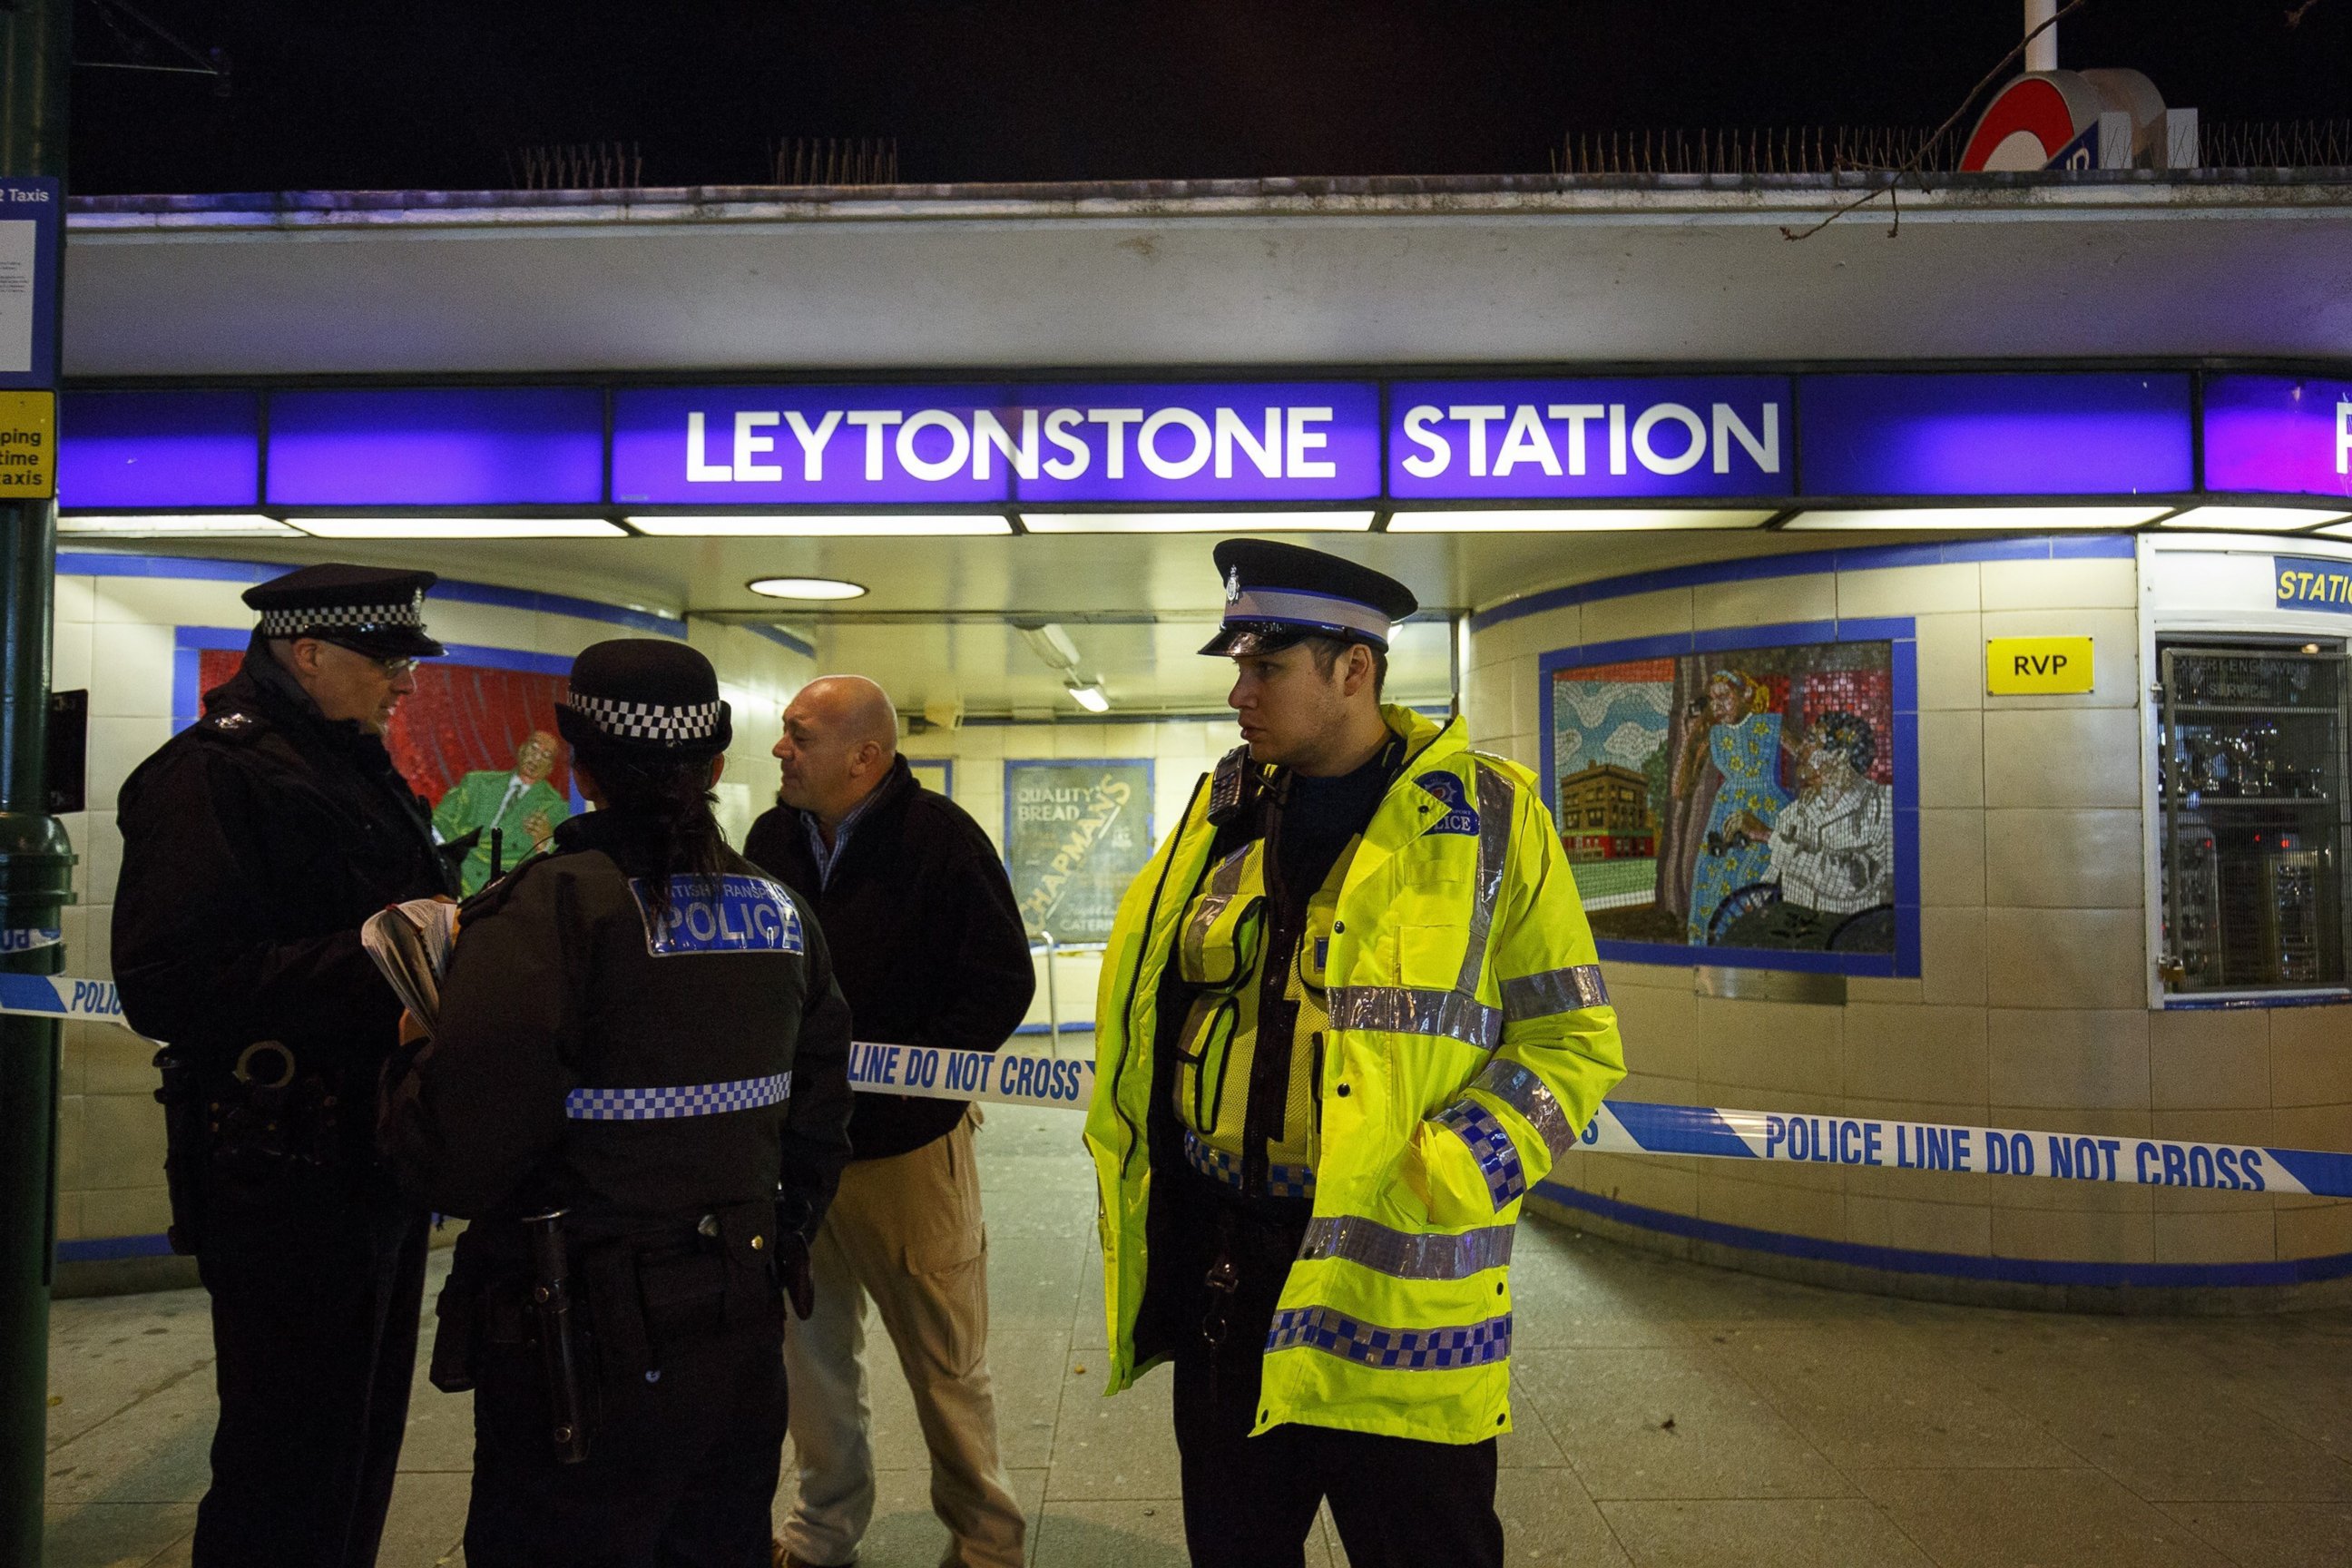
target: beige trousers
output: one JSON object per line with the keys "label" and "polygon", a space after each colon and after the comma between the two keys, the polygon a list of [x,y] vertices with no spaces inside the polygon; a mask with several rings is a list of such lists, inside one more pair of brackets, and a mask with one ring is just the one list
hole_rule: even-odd
{"label": "beige trousers", "polygon": [[992,1387],[985,1359],[988,1319],[985,1233],[972,1147],[972,1115],[948,1135],[902,1156],[850,1163],[811,1253],[816,1304],[810,1319],[788,1323],[784,1352],[799,1490],[779,1538],[794,1557],[817,1565],[852,1563],[874,1511],[876,1489],[866,1379],[866,1321],[869,1297],[898,1353],[931,1459],[931,1505],[952,1536],[947,1568],[1018,1568],[1024,1562],[1024,1520],[998,1453]]}

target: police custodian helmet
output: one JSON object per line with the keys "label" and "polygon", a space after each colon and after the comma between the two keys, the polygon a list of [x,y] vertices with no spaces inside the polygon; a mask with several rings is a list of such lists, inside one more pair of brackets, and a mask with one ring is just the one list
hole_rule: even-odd
{"label": "police custodian helmet", "polygon": [[571,670],[569,698],[556,710],[562,736],[572,744],[623,752],[644,758],[684,760],[723,752],[731,741],[730,706],[720,699],[714,668],[704,655],[681,642],[657,638],[623,638],[598,642],[578,655]]}
{"label": "police custodian helmet", "polygon": [[260,614],[259,633],[269,639],[313,638],[334,643],[373,658],[411,658],[441,656],[444,647],[425,633],[422,611],[425,594],[438,580],[434,573],[331,563],[307,566],[245,590],[242,601]]}
{"label": "police custodian helmet", "polygon": [[1223,581],[1226,604],[1222,629],[1200,652],[1204,655],[1245,656],[1276,651],[1307,637],[1327,637],[1387,649],[1394,625],[1418,608],[1416,596],[1399,581],[1344,558],[1294,545],[1247,538],[1222,541],[1214,549],[1214,561]]}

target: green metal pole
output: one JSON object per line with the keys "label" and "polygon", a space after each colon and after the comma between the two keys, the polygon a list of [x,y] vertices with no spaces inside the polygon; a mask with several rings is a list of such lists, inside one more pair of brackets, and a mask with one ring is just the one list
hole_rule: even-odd
{"label": "green metal pole", "polygon": [[[35,1565],[43,1562],[49,1290],[53,1274],[58,1026],[46,1020],[14,1016],[0,1020],[0,1563]],[[60,824],[47,813],[46,752],[57,513],[51,500],[0,502],[0,926],[16,930],[55,927],[69,893],[73,856]],[[65,177],[70,0],[16,0],[0,13],[0,175]],[[63,968],[62,948],[47,946],[0,955],[0,970],[54,973]],[[34,330],[55,334],[55,318]]]}

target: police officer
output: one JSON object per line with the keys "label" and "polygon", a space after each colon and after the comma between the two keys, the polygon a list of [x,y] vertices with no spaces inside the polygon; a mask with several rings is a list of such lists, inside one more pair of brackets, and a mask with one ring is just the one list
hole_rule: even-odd
{"label": "police officer", "polygon": [[212,1302],[219,1417],[193,1548],[196,1565],[372,1564],[391,1495],[413,1370],[425,1251],[426,1214],[397,1194],[373,1157],[373,1094],[401,1011],[360,946],[359,924],[386,902],[455,892],[425,811],[381,740],[418,659],[443,652],[423,627],[422,604],[434,574],[322,563],[251,587],[243,597],[261,616],[237,674],[205,697],[205,715],[141,764],[121,790],[118,822],[125,842],[111,932],[114,970],[128,1023],[167,1045],[163,1053],[175,1248],[194,1254]]}
{"label": "police officer", "polygon": [[1350,1561],[1361,1568],[1439,1563],[1499,1566],[1505,1547],[1494,1507],[1496,1435],[1508,1428],[1509,1251],[1521,1197],[1566,1151],[1622,1069],[1619,1036],[1560,842],[1532,776],[1517,763],[1468,750],[1460,720],[1443,727],[1379,700],[1392,626],[1417,607],[1402,584],[1345,560],[1280,543],[1229,540],[1215,549],[1227,602],[1223,627],[1202,652],[1233,658],[1242,736],[1122,902],[1106,953],[1097,1010],[1098,1076],[1087,1131],[1101,1191],[1113,1393],[1171,1357],[1187,1536],[1193,1563],[1298,1567],[1318,1504],[1327,1498]]}
{"label": "police officer", "polygon": [[731,722],[708,659],[673,640],[622,638],[582,652],[558,717],[583,794],[599,809],[560,825],[551,848],[465,904],[430,1042],[397,1071],[386,1102],[383,1146],[404,1182],[437,1210],[470,1218],[441,1301],[432,1376],[439,1387],[475,1386],[476,1459],[465,1551],[474,1567],[680,1564],[766,1568],[786,1416],[781,1288],[808,1315],[808,1248],[847,1157],[849,1021],[817,923],[786,889],[728,848],[709,808]]}

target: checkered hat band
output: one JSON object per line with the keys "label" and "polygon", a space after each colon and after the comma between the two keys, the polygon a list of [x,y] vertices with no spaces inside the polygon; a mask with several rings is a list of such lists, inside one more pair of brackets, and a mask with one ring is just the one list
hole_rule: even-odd
{"label": "checkered hat band", "polygon": [[568,704],[603,732],[613,738],[675,744],[710,739],[717,732],[721,702],[673,706],[596,698],[573,692]]}
{"label": "checkered hat band", "polygon": [[327,605],[266,610],[260,616],[260,630],[266,637],[289,637],[324,632],[371,633],[395,629],[422,630],[424,595],[420,590],[405,602]]}
{"label": "checkered hat band", "polygon": [[782,1103],[790,1095],[790,1072],[762,1078],[709,1084],[642,1089],[583,1088],[572,1090],[565,1099],[565,1113],[568,1120],[594,1121],[672,1120],[752,1110]]}

